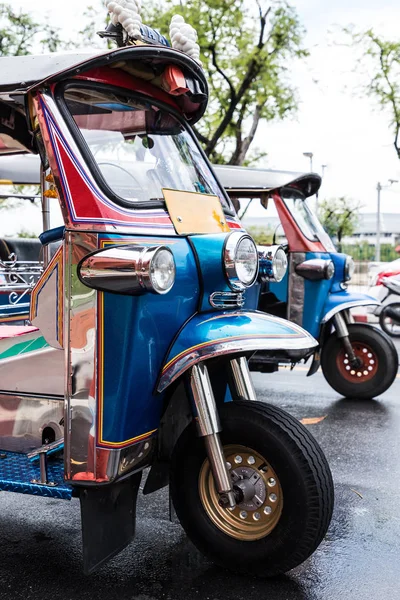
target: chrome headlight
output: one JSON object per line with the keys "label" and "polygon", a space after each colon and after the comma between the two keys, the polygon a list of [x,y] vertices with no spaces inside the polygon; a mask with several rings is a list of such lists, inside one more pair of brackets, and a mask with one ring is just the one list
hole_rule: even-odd
{"label": "chrome headlight", "polygon": [[344,280],[347,281],[351,280],[355,270],[355,264],[353,259],[351,256],[347,256],[346,259],[344,270]]}
{"label": "chrome headlight", "polygon": [[310,259],[301,263],[295,267],[296,273],[307,279],[312,280],[319,280],[323,279],[330,280],[334,276],[335,270],[335,266],[332,260],[320,259]]}
{"label": "chrome headlight", "polygon": [[288,262],[286,254],[283,247],[274,245],[276,246],[257,246],[259,258],[259,279],[262,281],[268,281],[281,282],[287,271]]}
{"label": "chrome headlight", "polygon": [[152,247],[133,246],[126,245],[102,249],[84,258],[78,266],[78,272],[80,280],[89,287],[101,290],[124,294],[138,295],[147,292],[165,294],[171,289],[175,281],[176,268],[174,258],[170,249],[164,246]]}
{"label": "chrome headlight", "polygon": [[235,291],[243,289],[250,286],[255,282],[258,272],[258,258],[257,249],[255,243],[249,235],[238,232],[232,232],[226,239],[223,255],[224,264],[226,273],[230,287]]}

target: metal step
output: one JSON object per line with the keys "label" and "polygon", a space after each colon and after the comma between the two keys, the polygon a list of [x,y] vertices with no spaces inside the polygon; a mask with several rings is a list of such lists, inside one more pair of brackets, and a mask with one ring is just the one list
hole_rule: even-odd
{"label": "metal step", "polygon": [[30,460],[26,454],[4,451],[0,451],[0,490],[68,500],[72,497],[73,488],[64,482],[64,467],[62,457],[49,455],[47,461],[47,484],[40,484],[41,476],[40,462]]}

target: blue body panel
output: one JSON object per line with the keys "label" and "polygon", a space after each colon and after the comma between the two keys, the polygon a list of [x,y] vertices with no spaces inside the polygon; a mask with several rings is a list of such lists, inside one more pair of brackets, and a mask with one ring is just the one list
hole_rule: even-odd
{"label": "blue body panel", "polygon": [[[371,304],[376,304],[377,302],[376,298],[373,297],[366,294],[354,292],[349,292],[346,290],[342,290],[339,292],[334,293],[330,293],[323,308],[322,319],[324,318],[326,314],[336,307],[346,303],[360,303],[360,305],[366,305],[369,300]],[[345,306],[342,307],[345,309]]]}
{"label": "blue body panel", "polygon": [[[102,440],[106,442],[121,443],[157,429],[163,404],[163,396],[155,393],[154,387],[169,347],[175,336],[186,320],[194,314],[197,308],[199,293],[199,284],[195,260],[188,242],[185,238],[141,238],[135,236],[135,242],[145,245],[164,245],[169,247],[174,255],[177,274],[175,283],[171,291],[165,295],[160,295],[148,293],[141,296],[126,296],[104,292],[103,315],[104,357],[103,374],[104,387],[103,400],[103,425]],[[117,236],[106,236],[105,239],[117,244],[125,239]]]}
{"label": "blue body panel", "polygon": [[277,339],[289,339],[302,338],[305,334],[300,332],[291,322],[256,311],[239,311],[235,312],[225,311],[218,311],[218,314],[197,314],[187,323],[175,341],[170,351],[166,362],[169,362],[186,350],[201,344],[234,338],[266,337],[270,340]]}
{"label": "blue body panel", "polygon": [[208,311],[213,309],[209,301],[210,294],[216,291],[232,291],[224,274],[223,259],[223,249],[227,234],[223,234],[205,235],[195,235],[190,238],[196,252],[199,263],[201,273],[203,293],[200,302],[200,311]]}
{"label": "blue body panel", "polygon": [[308,350],[314,348],[317,344],[315,340],[301,328],[290,322],[262,312],[241,310],[243,311],[220,311],[216,313],[204,313],[195,315],[180,332],[170,351],[162,372],[158,389],[162,391],[179,376],[192,365],[202,360],[226,354],[242,354],[259,350]]}
{"label": "blue body panel", "polygon": [[289,269],[288,269],[283,279],[279,282],[271,282],[269,285],[269,290],[274,293],[278,300],[283,302],[287,302],[288,298],[289,274]]}

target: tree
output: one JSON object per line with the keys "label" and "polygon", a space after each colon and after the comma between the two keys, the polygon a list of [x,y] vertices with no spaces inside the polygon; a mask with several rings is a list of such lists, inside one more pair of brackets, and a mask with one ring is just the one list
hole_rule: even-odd
{"label": "tree", "polygon": [[186,0],[184,4],[174,0],[153,0],[145,16],[147,21],[163,33],[167,34],[171,16],[178,12],[198,31],[201,57],[210,87],[210,101],[208,110],[195,131],[206,153],[213,162],[240,165],[260,158],[264,154],[257,153],[249,159],[248,154],[261,120],[283,119],[294,113],[297,107],[296,93],[287,76],[290,59],[306,57],[307,51],[302,47],[303,30],[296,12],[285,0],[278,0],[262,7],[262,0],[253,1],[257,11],[249,11],[249,0]]}
{"label": "tree", "polygon": [[319,216],[323,226],[330,236],[337,239],[338,250],[341,251],[342,244],[341,243],[343,237],[352,235],[358,223],[359,216],[360,204],[344,196],[338,198],[326,199],[319,204]]}
{"label": "tree", "polygon": [[53,27],[47,22],[39,22],[32,18],[30,14],[22,11],[15,11],[11,5],[7,3],[0,3],[0,56],[18,56],[30,54],[34,46],[40,46],[43,51],[53,52],[65,46],[61,40],[58,29]]}
{"label": "tree", "polygon": [[379,106],[388,111],[390,123],[394,138],[394,147],[398,158],[400,159],[400,142],[399,138],[400,132],[400,41],[390,41],[381,37],[371,29],[361,32],[354,32],[350,29],[345,29],[346,33],[351,36],[351,42],[354,47],[359,47],[361,51],[360,61],[364,67],[368,80],[363,90],[378,102]]}

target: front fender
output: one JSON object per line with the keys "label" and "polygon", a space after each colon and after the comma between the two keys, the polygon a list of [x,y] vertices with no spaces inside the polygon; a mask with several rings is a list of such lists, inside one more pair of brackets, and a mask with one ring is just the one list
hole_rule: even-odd
{"label": "front fender", "polygon": [[328,297],[323,309],[321,323],[323,324],[327,322],[336,314],[341,311],[359,306],[378,305],[381,303],[377,299],[365,294],[353,292],[349,292],[344,290],[336,293],[331,293]]}
{"label": "front fender", "polygon": [[286,356],[299,358],[299,350],[304,354],[313,350],[318,344],[312,336],[298,325],[271,315],[256,311],[225,311],[217,313],[203,313],[195,315],[184,327],[179,333],[170,350],[159,380],[157,391],[161,392],[188,369],[197,363],[218,356],[232,354],[242,354],[259,350],[265,350],[273,352],[283,351]]}

